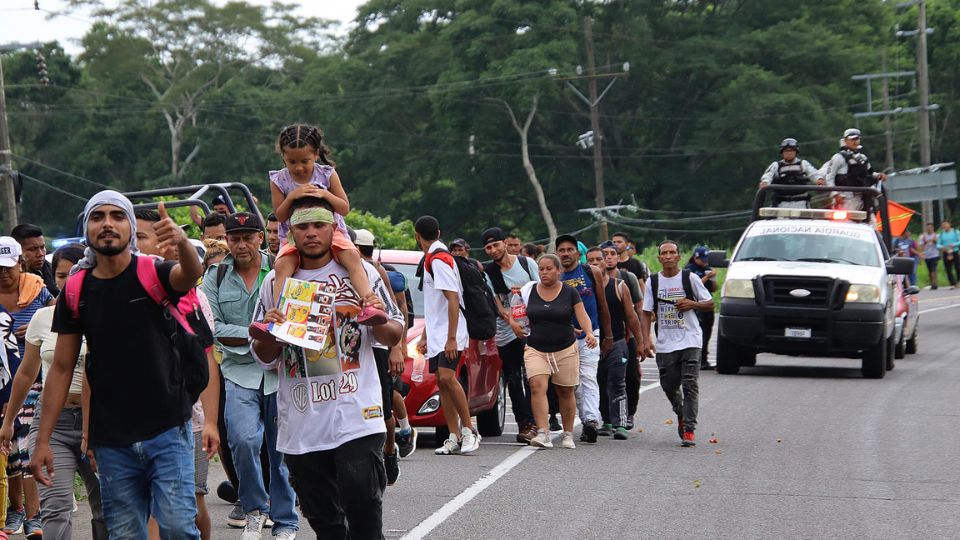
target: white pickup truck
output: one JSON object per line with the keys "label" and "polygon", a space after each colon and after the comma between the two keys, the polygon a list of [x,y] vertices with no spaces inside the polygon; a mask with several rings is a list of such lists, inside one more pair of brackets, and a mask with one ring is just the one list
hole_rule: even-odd
{"label": "white pickup truck", "polygon": [[734,374],[743,366],[754,366],[759,352],[801,356],[862,357],[862,374],[868,378],[882,378],[893,365],[895,318],[895,275],[912,273],[914,261],[908,258],[891,257],[884,241],[863,211],[769,208],[757,208],[755,220],[746,228],[729,261],[723,251],[710,253],[710,265],[717,267],[729,266],[721,295],[717,343],[717,369],[719,373]]}

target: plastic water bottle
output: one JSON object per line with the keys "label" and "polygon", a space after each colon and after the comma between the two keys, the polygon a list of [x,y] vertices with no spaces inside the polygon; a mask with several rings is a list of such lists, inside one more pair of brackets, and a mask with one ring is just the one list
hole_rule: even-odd
{"label": "plastic water bottle", "polygon": [[510,300],[511,311],[513,319],[522,326],[525,335],[529,335],[529,318],[527,317],[526,306],[520,294],[518,289],[513,289]]}
{"label": "plastic water bottle", "polygon": [[425,357],[418,352],[414,358],[412,371],[411,376],[411,381],[417,383],[423,382],[423,377],[426,361]]}

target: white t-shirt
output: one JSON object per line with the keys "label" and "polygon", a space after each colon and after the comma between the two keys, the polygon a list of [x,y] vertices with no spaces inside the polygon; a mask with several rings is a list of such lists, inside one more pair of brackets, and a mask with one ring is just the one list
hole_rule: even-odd
{"label": "white t-shirt", "polygon": [[[702,333],[695,310],[683,312],[677,311],[674,304],[658,300],[656,351],[662,353],[672,352],[685,349],[702,347]],[[683,272],[678,272],[674,277],[666,277],[659,272],[657,298],[669,300],[674,302],[685,297],[681,276]],[[696,274],[689,273],[693,293],[697,301],[708,301],[712,297]],[[644,285],[643,311],[653,312],[653,296],[651,292],[651,280],[647,280]]]}
{"label": "white t-shirt", "polygon": [[[336,294],[335,313],[333,318],[334,332],[329,334],[322,350],[316,351],[288,345],[278,359],[260,359],[254,351],[254,357],[265,369],[278,370],[279,384],[277,395],[278,419],[277,450],[283,453],[298,455],[335,448],[357,438],[385,432],[380,382],[372,348],[374,340],[371,327],[359,325],[356,321],[362,299],[351,285],[347,270],[334,260],[322,268],[313,270],[298,269],[293,278],[321,283]],[[368,263],[363,263],[373,290],[380,298],[390,319],[402,323],[405,318],[394,302],[376,269]],[[266,277],[260,291],[260,298],[253,320],[262,321],[267,308],[275,305],[272,292],[275,273],[271,271]]]}
{"label": "white t-shirt", "polygon": [[[448,264],[439,258],[435,258],[431,264],[432,274],[424,268],[424,286],[423,291],[424,315],[427,334],[427,358],[431,358],[443,352],[448,335],[448,302],[442,291],[453,291],[458,294],[460,306],[463,306],[461,281],[459,273],[454,262]],[[467,332],[466,321],[461,310],[458,314],[458,324],[456,334],[458,350],[462,351],[466,349],[469,343],[469,337]],[[438,240],[429,247],[430,254],[439,249],[446,249],[445,245]]]}
{"label": "white t-shirt", "polygon": [[[58,334],[52,331],[52,323],[55,306],[47,306],[36,311],[28,326],[25,336],[25,340],[32,345],[39,347],[42,367],[42,377],[45,378],[51,367],[54,359],[54,353]],[[84,365],[83,360],[86,355],[86,343],[85,338],[81,344],[80,353],[77,360],[69,389],[70,394],[80,395],[82,390],[83,374]]]}

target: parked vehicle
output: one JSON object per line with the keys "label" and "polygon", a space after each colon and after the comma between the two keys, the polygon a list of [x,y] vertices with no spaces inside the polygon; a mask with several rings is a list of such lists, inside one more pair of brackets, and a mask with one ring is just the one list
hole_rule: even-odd
{"label": "parked vehicle", "polygon": [[[406,276],[413,301],[414,323],[407,331],[405,369],[401,379],[410,389],[405,399],[410,424],[417,427],[432,427],[436,429],[436,441],[443,441],[449,436],[435,375],[430,373],[427,360],[415,349],[424,329],[423,308],[423,297],[419,287],[420,279],[417,275],[417,269],[424,253],[417,251],[381,250],[374,255],[383,263],[391,265]],[[472,339],[456,374],[465,392],[471,414],[477,416],[477,430],[484,436],[500,436],[504,430],[506,410],[506,383],[494,338],[482,342]]]}

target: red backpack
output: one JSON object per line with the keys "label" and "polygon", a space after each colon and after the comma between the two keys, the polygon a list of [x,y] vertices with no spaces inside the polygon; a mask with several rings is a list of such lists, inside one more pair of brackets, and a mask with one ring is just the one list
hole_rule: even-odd
{"label": "red backpack", "polygon": [[[178,305],[174,307],[166,290],[160,282],[155,263],[156,259],[150,256],[136,256],[136,273],[139,282],[153,301],[162,307],[169,317],[177,322],[175,332],[164,332],[170,337],[172,346],[180,362],[185,392],[191,403],[195,403],[207,385],[209,378],[209,372],[205,349],[213,344],[212,332],[200,310],[198,300],[195,294],[184,295]],[[79,318],[79,305],[84,281],[88,273],[87,269],[81,269],[68,277],[63,292],[67,306],[73,318]]]}

